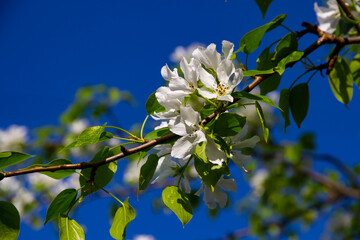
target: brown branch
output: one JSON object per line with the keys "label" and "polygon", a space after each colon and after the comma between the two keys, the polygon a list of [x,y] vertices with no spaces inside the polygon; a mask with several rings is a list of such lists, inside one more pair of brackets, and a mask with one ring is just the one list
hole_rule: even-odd
{"label": "brown branch", "polygon": [[[47,167],[37,167],[30,169],[14,171],[4,173],[4,177],[9,177],[37,172],[51,171],[52,172],[61,170],[72,169],[99,168],[98,167],[106,164],[123,158],[126,156],[142,151],[146,149],[173,139],[179,137],[173,133],[147,142],[142,145],[129,149],[124,150],[122,147],[122,153],[110,157],[98,162],[90,163],[86,162],[74,164],[66,164],[57,166]],[[318,35],[318,40],[308,47],[304,51],[302,58],[297,61],[287,64],[285,68],[289,68],[306,57],[311,53],[321,46],[325,44],[339,44],[343,45],[360,43],[360,36],[354,37],[345,38],[326,33],[322,31],[315,25],[308,23],[303,23],[303,25],[306,29],[301,32],[301,36],[306,33],[312,33]],[[255,80],[242,90],[246,92],[251,91],[263,81],[273,74],[269,74],[267,75],[255,76]],[[205,125],[213,119],[218,113],[217,111],[210,115],[202,121],[202,125]],[[238,101],[240,99],[234,99],[234,102]]]}
{"label": "brown branch", "polygon": [[[343,10],[347,16],[348,17],[352,20],[356,21],[356,18],[355,17],[350,10],[346,4],[343,0],[337,0],[337,2]],[[360,23],[359,23],[355,25],[356,31],[357,29],[358,34],[360,34]]]}

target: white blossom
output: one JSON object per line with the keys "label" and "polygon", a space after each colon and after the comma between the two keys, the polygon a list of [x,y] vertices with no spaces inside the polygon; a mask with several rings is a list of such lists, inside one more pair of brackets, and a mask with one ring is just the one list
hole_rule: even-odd
{"label": "white blossom", "polygon": [[226,179],[222,176],[217,183],[214,188],[213,192],[210,187],[209,187],[203,183],[199,190],[195,193],[195,195],[200,196],[200,194],[204,192],[204,196],[203,199],[205,203],[208,208],[212,209],[216,208],[216,207],[217,202],[221,208],[225,207],[227,202],[228,198],[227,194],[222,191],[222,189],[226,191],[232,191],[236,193],[237,186],[235,180],[233,179]]}
{"label": "white blossom", "polygon": [[[326,3],[327,6],[321,7],[323,6],[318,6],[317,2],[314,3],[314,8],[319,24],[319,28],[323,31],[329,33],[334,33],[339,22],[341,16],[338,4],[336,0],[328,0]],[[355,3],[356,10],[360,12],[360,3]],[[351,1],[347,0],[349,1],[345,1],[346,6],[347,5],[351,5]],[[353,11],[352,13],[357,17],[359,17],[358,13]]]}
{"label": "white blossom", "polygon": [[8,128],[4,130],[0,129],[0,151],[22,151],[22,150],[28,139],[28,128],[24,126],[12,125],[8,127]]}
{"label": "white blossom", "polygon": [[251,186],[253,190],[253,194],[258,197],[261,197],[264,192],[264,184],[266,181],[269,175],[269,172],[265,169],[260,169],[255,172],[255,174],[251,177],[250,182],[250,186]]}
{"label": "white blossom", "polygon": [[170,56],[170,60],[175,63],[177,63],[184,57],[189,60],[191,57],[192,53],[195,49],[199,47],[203,47],[203,44],[199,43],[191,43],[188,47],[180,46],[176,47],[174,51]]}
{"label": "white blossom", "polygon": [[247,123],[246,123],[242,130],[237,134],[236,135],[229,138],[229,143],[231,150],[231,156],[230,156],[234,163],[240,168],[246,172],[248,171],[243,166],[251,160],[251,156],[246,155],[242,154],[241,148],[254,148],[255,146],[260,140],[259,136],[254,136],[250,138],[243,140],[242,140],[245,136],[248,130],[248,126]]}
{"label": "white blossom", "polygon": [[142,235],[135,235],[133,239],[134,240],[156,240],[154,236],[150,235],[140,234]]}
{"label": "white blossom", "polygon": [[74,134],[77,135],[78,135],[83,131],[90,126],[89,121],[86,119],[75,119],[69,126],[69,131]]}

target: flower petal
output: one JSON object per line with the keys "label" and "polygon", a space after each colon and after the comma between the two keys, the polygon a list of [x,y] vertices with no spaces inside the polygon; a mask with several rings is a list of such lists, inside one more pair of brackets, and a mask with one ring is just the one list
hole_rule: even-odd
{"label": "flower petal", "polygon": [[187,135],[188,136],[184,136],[177,140],[173,146],[171,153],[171,156],[175,158],[179,158],[180,159],[189,157],[189,156],[195,152],[196,144],[193,143],[193,142],[195,138],[191,136]]}
{"label": "flower petal", "polygon": [[178,73],[176,68],[175,67],[173,71],[169,70],[171,69],[167,66],[169,65],[166,65],[162,67],[161,72],[162,77],[167,81],[169,81],[174,78],[178,77]]}
{"label": "flower petal", "polygon": [[222,42],[222,51],[224,54],[225,59],[230,59],[230,58],[232,55],[233,54],[234,44],[228,41],[224,40]]}

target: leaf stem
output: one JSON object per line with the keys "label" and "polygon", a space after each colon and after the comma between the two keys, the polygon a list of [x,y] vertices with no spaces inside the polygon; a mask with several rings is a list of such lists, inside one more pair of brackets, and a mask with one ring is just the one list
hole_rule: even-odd
{"label": "leaf stem", "polygon": [[146,123],[148,119],[149,115],[147,115],[142,125],[141,130],[141,135],[140,136],[142,140],[143,138],[143,131]]}
{"label": "leaf stem", "polygon": [[129,132],[124,129],[118,127],[112,126],[105,126],[105,128],[112,128],[122,131],[135,138],[136,139],[138,139],[138,137],[133,134]]}

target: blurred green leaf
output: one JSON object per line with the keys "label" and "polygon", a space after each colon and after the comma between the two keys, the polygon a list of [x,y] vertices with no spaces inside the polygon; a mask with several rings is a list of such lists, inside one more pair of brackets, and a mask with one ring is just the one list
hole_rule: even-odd
{"label": "blurred green leaf", "polygon": [[280,109],[271,99],[267,97],[262,95],[253,94],[246,92],[242,91],[239,91],[235,92],[231,95],[235,98],[238,98],[251,100],[263,102],[268,104],[279,109]]}
{"label": "blurred green leaf", "polygon": [[360,53],[353,58],[353,59],[350,64],[350,70],[352,74],[353,78],[354,81],[356,85],[360,88]]}
{"label": "blurred green leaf", "polygon": [[0,239],[3,240],[16,240],[18,237],[20,230],[20,216],[18,211],[14,205],[12,203],[4,201],[0,201]]}

